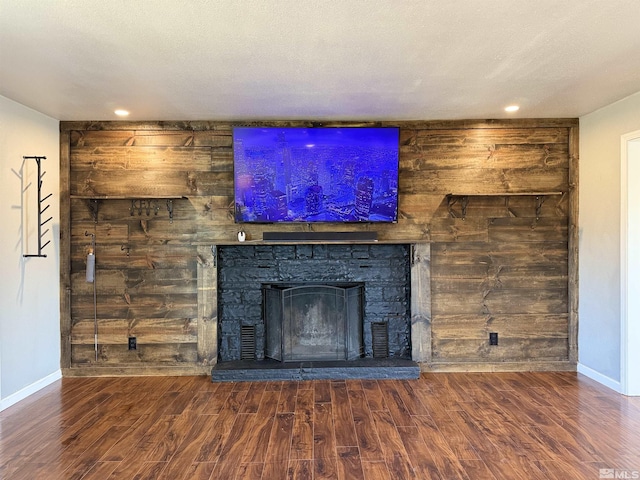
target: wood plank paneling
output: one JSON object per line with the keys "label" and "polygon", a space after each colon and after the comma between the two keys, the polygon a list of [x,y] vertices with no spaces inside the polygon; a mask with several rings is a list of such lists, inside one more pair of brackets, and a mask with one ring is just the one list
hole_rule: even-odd
{"label": "wood plank paneling", "polygon": [[[98,365],[107,366],[140,367],[141,363],[154,367],[169,365],[174,366],[185,364],[197,364],[197,344],[176,343],[172,344],[167,342],[159,344],[138,345],[137,350],[128,350],[126,344],[110,345],[100,344],[98,352]],[[95,359],[94,345],[83,345],[71,344],[72,364],[95,364]],[[146,373],[146,369],[140,369],[140,373]]]}
{"label": "wood plank paneling", "polygon": [[[198,337],[197,320],[189,318],[164,320],[160,319],[138,319],[132,320],[122,319],[98,320],[99,340],[101,344],[116,344],[127,345],[127,337],[132,336],[137,337],[137,344],[161,344],[166,342],[175,343],[197,343]],[[71,344],[94,344],[94,326],[93,319],[84,319],[74,322]]]}
{"label": "wood plank paneling", "polygon": [[399,177],[399,194],[415,194],[429,192],[445,194],[456,193],[474,195],[488,195],[514,193],[539,192],[560,192],[567,191],[568,177],[568,169],[526,168],[488,169],[478,167],[461,170],[451,170],[447,169],[433,170],[401,170]]}
{"label": "wood plank paneling", "polygon": [[505,169],[517,164],[519,168],[568,168],[568,147],[566,143],[551,144],[490,144],[452,145],[442,144],[402,147],[402,167],[410,171],[421,170],[463,169],[471,168]]}
{"label": "wood plank paneling", "polygon": [[[414,282],[422,313],[428,315],[419,361],[429,364],[433,350],[437,365],[458,364],[465,369],[474,363],[517,362],[555,365],[559,359],[577,360],[577,119],[525,119],[410,122],[327,122],[325,126],[400,126],[399,220],[396,224],[340,225],[340,231],[376,230],[380,242],[429,244],[427,283]],[[61,122],[61,237],[61,336],[63,369],[91,364],[89,372],[102,365],[111,372],[119,365],[128,371],[137,364],[143,372],[169,363],[199,366],[214,363],[217,355],[217,312],[215,267],[210,252],[211,244],[234,242],[238,227],[233,220],[233,177],[232,122]],[[85,233],[96,233],[96,283],[102,350],[97,362],[92,357],[93,285],[83,279],[90,238]],[[336,231],[335,224],[259,225],[242,225],[250,241],[261,241],[263,231]],[[351,468],[349,449],[333,455],[328,465],[292,465],[293,470]],[[309,121],[242,122],[257,126],[314,126]],[[126,352],[126,338],[133,333],[138,337],[145,354]],[[485,348],[487,332],[498,331],[501,342],[498,350]],[[148,216],[145,208],[132,207],[132,200],[158,198]],[[172,196],[173,220],[169,220],[166,197]],[[98,198],[98,214],[93,213],[91,197]],[[451,193],[467,197],[447,197]]]}
{"label": "wood plank paneling", "polygon": [[71,195],[90,196],[123,196],[135,198],[146,197],[157,197],[224,194],[233,195],[233,180],[231,172],[204,171],[188,171],[176,169],[169,174],[165,172],[152,170],[126,171],[92,171],[88,172],[76,171],[71,171],[71,180],[72,184]]}
{"label": "wood plank paneling", "polygon": [[500,128],[442,129],[416,129],[415,139],[412,143],[419,147],[426,145],[478,145],[512,144],[516,145],[525,144],[540,144],[567,143],[569,133],[567,128],[538,128],[533,124],[530,128]]}
{"label": "wood plank paneling", "polygon": [[[209,171],[212,164],[211,149],[206,147],[162,147],[142,146],[128,147],[101,146],[97,147],[77,147],[72,149],[71,159],[71,169],[78,172],[87,171],[98,172],[102,171],[106,172],[131,171],[134,176],[136,171],[142,171],[150,169],[160,172],[173,172],[177,170],[196,171]],[[228,165],[232,170],[232,163]]]}

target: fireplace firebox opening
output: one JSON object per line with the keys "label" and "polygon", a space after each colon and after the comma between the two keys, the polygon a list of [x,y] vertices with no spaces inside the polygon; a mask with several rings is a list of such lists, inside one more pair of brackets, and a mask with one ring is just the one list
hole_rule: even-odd
{"label": "fireplace firebox opening", "polygon": [[265,357],[284,362],[309,361],[333,361],[354,360],[364,356],[363,337],[363,306],[364,284],[312,284],[308,285],[270,284],[262,284],[263,300],[263,316],[265,328]]}

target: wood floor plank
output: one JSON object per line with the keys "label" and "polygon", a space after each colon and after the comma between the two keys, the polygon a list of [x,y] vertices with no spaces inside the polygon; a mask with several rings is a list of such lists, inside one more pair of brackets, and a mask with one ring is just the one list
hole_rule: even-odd
{"label": "wood floor plank", "polygon": [[178,477],[182,480],[210,480],[214,469],[216,464],[215,462],[199,462],[195,463],[192,463],[183,473],[182,477]]}
{"label": "wood floor plank", "polygon": [[315,397],[314,398],[316,403],[331,403],[330,381],[322,380],[313,382],[314,388]]}
{"label": "wood floor plank", "polygon": [[359,454],[358,447],[349,447],[339,446],[337,449],[337,462],[338,478],[342,480],[364,480],[364,475]]}
{"label": "wood floor plank", "polygon": [[362,380],[362,386],[366,394],[366,398],[370,411],[387,410],[386,403],[385,405],[384,397],[376,380]]}
{"label": "wood floor plank", "polygon": [[261,399],[263,394],[265,390],[265,385],[260,382],[255,382],[251,384],[244,401],[241,409],[239,413],[257,413],[259,408]]}
{"label": "wood floor plank", "polygon": [[154,461],[149,461],[143,463],[142,467],[138,470],[136,474],[133,478],[137,480],[154,480],[158,477],[162,470],[166,468],[167,464],[166,462]]}
{"label": "wood floor plank", "polygon": [[281,381],[268,381],[263,383],[265,383],[265,391],[281,391],[282,387],[285,382]]}
{"label": "wood floor plank", "polygon": [[[583,473],[584,467],[576,468],[576,466],[561,460],[555,460],[553,461],[536,462],[537,467],[548,479],[555,480],[563,480],[567,478],[587,478]],[[593,478],[600,478],[600,474],[596,475],[589,475]]]}
{"label": "wood floor plank", "polygon": [[247,444],[241,461],[244,463],[264,463],[273,426],[280,393],[276,391],[265,391],[255,417],[254,424],[252,428],[252,435],[250,440]]}
{"label": "wood floor plank", "polygon": [[118,462],[96,462],[92,467],[88,469],[86,473],[82,478],[82,480],[102,480],[109,477],[118,465]]}
{"label": "wood floor plank", "polygon": [[382,380],[378,382],[386,403],[388,410],[397,426],[413,426],[414,424],[410,413],[403,401],[399,391],[392,380]]}
{"label": "wood floor plank", "polygon": [[475,460],[461,459],[459,461],[461,465],[469,479],[474,480],[498,480],[484,462],[480,460]]}
{"label": "wood floor plank", "polygon": [[390,473],[388,469],[385,461],[377,460],[379,461],[364,461],[364,459],[361,463],[363,470],[365,480],[392,480]]}
{"label": "wood floor plank", "polygon": [[[422,415],[413,417],[417,425],[415,436],[420,439],[428,450],[438,471],[442,476],[442,478],[466,478],[462,473],[463,469],[460,463],[460,457],[457,456],[448,439],[439,430],[431,417]],[[417,451],[416,444],[417,440],[413,439],[410,445],[413,448],[412,453]],[[402,437],[410,457],[413,458],[404,435]],[[412,427],[401,427],[408,429],[407,432],[413,432]],[[426,466],[430,465],[427,461]],[[475,455],[473,458],[479,458]]]}
{"label": "wood floor plank", "polygon": [[280,413],[290,413],[295,411],[296,401],[298,386],[298,382],[287,382],[282,388],[279,402],[277,412]]}
{"label": "wood floor plank", "polygon": [[[432,445],[426,443],[421,437],[417,427],[398,427],[398,431],[416,474],[418,478],[438,480],[442,479],[457,478],[457,477],[450,475],[443,476],[434,459],[432,453]],[[458,469],[462,473],[462,466]],[[440,459],[443,460],[448,458],[446,457]]]}
{"label": "wood floor plank", "polygon": [[286,466],[290,453],[292,435],[294,419],[294,413],[277,413],[274,420],[265,461],[266,463],[275,462],[283,463]]}
{"label": "wood floor plank", "polygon": [[472,480],[598,478],[601,467],[633,472],[640,468],[640,399],[620,395],[580,375],[572,372],[422,374],[419,380],[356,380],[285,382],[242,382],[213,384],[208,377],[65,378],[0,413],[0,476],[3,480],[136,479],[172,480],[295,479],[347,479],[380,480],[410,478],[468,479]]}
{"label": "wood floor plank", "polygon": [[[337,460],[335,456],[331,458],[317,458],[312,462],[314,463],[313,478],[315,480],[338,480],[338,473]],[[274,477],[268,477],[271,478],[276,478]]]}
{"label": "wood floor plank", "polygon": [[185,412],[191,412],[201,414],[214,402],[217,397],[216,392],[200,391],[196,391],[193,395],[190,402],[185,408]]}
{"label": "wood floor plank", "polygon": [[175,417],[175,421],[172,422],[168,431],[165,435],[161,442],[158,442],[150,457],[159,461],[170,461],[183,444],[183,441],[187,438],[190,433],[194,418],[198,417],[196,416],[183,415]]}
{"label": "wood floor plank", "polygon": [[159,475],[158,464],[162,463],[162,468],[166,467],[166,462],[173,456],[182,436],[186,434],[183,430],[184,420],[175,415],[162,415],[146,432],[129,452],[123,458],[119,466],[115,469],[110,478],[123,478],[132,477],[142,471],[150,470]]}
{"label": "wood floor plank", "polygon": [[475,460],[479,458],[471,443],[462,433],[449,417],[449,413],[441,402],[438,396],[434,395],[433,390],[425,386],[424,381],[413,385],[414,391],[419,391],[418,395],[429,413],[429,416],[414,416],[414,420],[420,428],[430,428],[437,431],[445,438],[448,445],[453,452],[455,457],[459,459],[468,459]]}
{"label": "wood floor plank", "polygon": [[[493,419],[494,423],[499,423],[500,427],[504,433],[504,437],[501,437],[502,445],[497,445],[500,447],[505,444],[515,452],[521,452],[533,460],[537,459],[544,460],[550,459],[545,446],[540,443],[536,437],[532,436],[525,431],[524,426],[523,418],[525,414],[522,408],[517,408],[509,402],[506,396],[509,392],[503,393],[493,389],[491,390],[478,390],[475,396],[476,401],[473,407],[484,414],[488,414]],[[465,408],[468,412],[472,404],[466,404]],[[502,451],[506,451],[505,447]]]}
{"label": "wood floor plank", "polygon": [[375,461],[382,458],[382,451],[380,445],[380,440],[372,416],[365,398],[364,391],[353,390],[348,392],[350,401],[356,434],[361,456],[364,461]]}
{"label": "wood floor plank", "polygon": [[235,480],[255,480],[261,478],[264,467],[264,463],[241,463],[237,471],[235,476]]}
{"label": "wood floor plank", "polygon": [[[219,414],[221,411],[227,404],[231,396],[232,391],[233,387],[233,383],[222,383],[216,391],[214,395],[210,396],[209,402],[205,404],[203,410],[198,413],[204,414]],[[236,398],[238,395],[236,392]]]}
{"label": "wood floor plank", "polygon": [[313,389],[298,389],[296,397],[296,402],[294,411],[296,414],[301,413],[313,413],[314,403],[314,393]]}
{"label": "wood floor plank", "polygon": [[252,428],[256,414],[238,414],[230,432],[221,449],[217,465],[215,470],[217,478],[233,478],[240,463],[239,461],[243,455],[252,433]]}
{"label": "wood floor plank", "polygon": [[335,431],[331,403],[316,403],[314,407],[314,417],[313,421],[314,431],[314,438],[313,451],[314,459],[331,459],[335,460],[337,454],[335,440]]}
{"label": "wood floor plank", "polygon": [[196,392],[189,390],[182,391],[178,391],[178,394],[172,403],[167,408],[164,413],[168,415],[180,415],[189,405],[191,403]]}
{"label": "wood floor plank", "polygon": [[294,459],[289,461],[288,469],[286,478],[289,480],[309,480],[313,478],[313,460],[309,459],[304,460],[302,459]]}
{"label": "wood floor plank", "polygon": [[361,390],[363,389],[362,380],[358,379],[349,379],[344,381],[347,388],[347,390]]}
{"label": "wood floor plank", "polygon": [[289,467],[289,454],[291,447],[291,436],[293,429],[293,419],[295,414],[291,413],[277,413],[275,419],[269,441],[269,445],[265,459],[264,468],[262,471],[262,478],[287,478]]}
{"label": "wood floor plank", "polygon": [[313,403],[314,394],[313,390],[298,390],[294,418],[290,458],[291,460],[313,459],[313,423],[314,401]]}
{"label": "wood floor plank", "polygon": [[412,415],[427,415],[428,411],[422,402],[418,394],[414,390],[413,386],[415,382],[394,380],[394,387],[398,392],[403,404],[411,416]]}
{"label": "wood floor plank", "polygon": [[235,421],[235,414],[231,413],[227,410],[223,410],[219,415],[210,415],[213,422],[208,436],[200,446],[199,451],[194,460],[195,463],[206,462],[217,462],[223,445],[224,445]]}
{"label": "wood floor plank", "polygon": [[393,478],[402,479],[415,478],[415,473],[412,464],[404,446],[400,433],[397,429],[390,413],[382,411],[376,411],[372,413],[378,436],[382,439],[381,444],[382,455],[385,461]]}
{"label": "wood floor plank", "polygon": [[335,428],[336,446],[357,446],[358,444],[354,427],[354,423],[346,384],[342,383],[334,382],[331,386],[332,409]]}
{"label": "wood floor plank", "polygon": [[96,463],[111,447],[115,443],[129,430],[127,426],[114,425],[110,428],[86,449],[73,460],[65,472],[69,480],[71,480],[83,478],[87,471],[93,467]]}
{"label": "wood floor plank", "polygon": [[[491,440],[492,436],[489,429],[483,429],[477,426],[473,420],[466,412],[460,411],[449,411],[449,418],[450,420],[473,446],[480,458],[496,456],[500,453]],[[489,431],[489,436],[486,435]]]}
{"label": "wood floor plank", "polygon": [[119,462],[123,460],[132,450],[142,438],[155,423],[157,421],[157,417],[153,414],[144,414],[139,417],[137,422],[129,428],[127,435],[125,435],[108,450],[100,460],[102,461]]}
{"label": "wood floor plank", "polygon": [[177,451],[172,457],[169,464],[156,480],[174,480],[183,477],[183,472],[189,469],[200,452],[201,447],[209,435],[211,430],[214,426],[217,417],[210,415],[197,415],[196,414],[186,417],[189,421],[189,425],[185,427],[187,431],[185,436]]}
{"label": "wood floor plank", "polygon": [[518,455],[514,456],[507,455],[500,459],[494,458],[495,459],[483,458],[484,462],[489,470],[498,478],[505,478],[517,480],[546,480],[547,478],[543,472],[527,457]]}

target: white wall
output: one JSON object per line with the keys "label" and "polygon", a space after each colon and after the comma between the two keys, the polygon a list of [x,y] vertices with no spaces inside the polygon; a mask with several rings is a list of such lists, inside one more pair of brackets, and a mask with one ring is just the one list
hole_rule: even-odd
{"label": "white wall", "polygon": [[[621,269],[623,269],[621,283],[623,301],[621,306],[623,326],[622,343],[622,356],[623,362],[621,367],[622,393],[629,395],[640,395],[640,334],[640,298],[638,294],[640,290],[640,211],[637,207],[640,203],[640,189],[628,187],[640,184],[640,129],[632,133],[633,140],[623,137],[623,143],[621,147],[623,152],[622,217],[622,249],[623,257]],[[624,327],[625,315],[627,320]]]}
{"label": "white wall", "polygon": [[[0,190],[2,194],[0,205],[0,323],[0,411],[60,377],[59,198],[59,122],[1,96],[0,97]],[[52,241],[43,251],[47,258],[24,258],[23,254],[37,253],[37,168],[34,160],[24,162],[22,156],[47,156],[42,162],[43,180],[43,196],[53,193],[47,202],[51,206],[43,215],[43,220],[53,217],[43,228],[50,231],[43,236],[43,242]],[[20,191],[30,183],[24,194]]]}
{"label": "white wall", "polygon": [[[621,376],[620,364],[621,352],[620,338],[621,326],[620,291],[620,214],[621,135],[640,129],[640,92],[580,118],[580,183],[579,223],[580,227],[579,258],[579,369],[619,391]],[[635,181],[636,186],[640,187],[640,182]]]}

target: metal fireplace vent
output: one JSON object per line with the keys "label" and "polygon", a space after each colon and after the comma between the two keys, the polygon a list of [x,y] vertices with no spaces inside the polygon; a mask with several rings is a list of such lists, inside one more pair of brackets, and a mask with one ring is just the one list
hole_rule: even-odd
{"label": "metal fireplace vent", "polygon": [[256,329],[255,325],[241,325],[241,360],[255,360],[256,356]]}
{"label": "metal fireplace vent", "polygon": [[373,358],[389,358],[388,339],[388,322],[371,322],[372,338]]}

